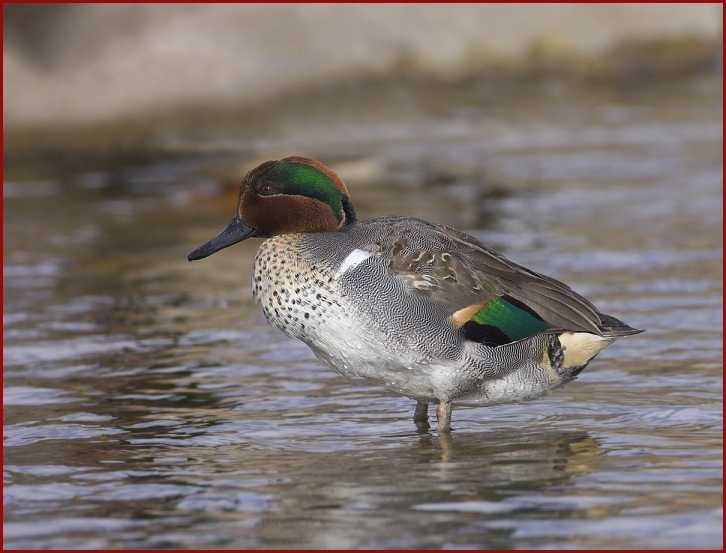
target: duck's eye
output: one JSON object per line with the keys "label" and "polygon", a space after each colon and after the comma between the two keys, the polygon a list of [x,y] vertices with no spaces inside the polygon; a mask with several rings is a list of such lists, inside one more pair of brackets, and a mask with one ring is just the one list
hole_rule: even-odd
{"label": "duck's eye", "polygon": [[269,183],[267,183],[262,185],[259,191],[260,195],[268,195],[272,194],[273,190],[273,185]]}

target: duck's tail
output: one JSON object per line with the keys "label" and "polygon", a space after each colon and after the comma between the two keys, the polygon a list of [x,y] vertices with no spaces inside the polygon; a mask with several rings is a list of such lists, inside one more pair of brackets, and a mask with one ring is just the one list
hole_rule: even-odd
{"label": "duck's tail", "polygon": [[617,338],[641,333],[646,331],[643,329],[639,329],[631,327],[618,319],[612,316],[601,313],[597,313],[601,321],[598,327],[603,337],[616,339]]}

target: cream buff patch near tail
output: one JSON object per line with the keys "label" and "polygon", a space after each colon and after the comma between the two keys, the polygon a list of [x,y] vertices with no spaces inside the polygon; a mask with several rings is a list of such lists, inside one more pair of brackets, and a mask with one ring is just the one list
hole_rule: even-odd
{"label": "cream buff patch near tail", "polygon": [[570,369],[584,365],[607,346],[613,342],[615,338],[607,338],[584,332],[577,333],[571,332],[564,332],[559,337],[564,355],[563,368]]}

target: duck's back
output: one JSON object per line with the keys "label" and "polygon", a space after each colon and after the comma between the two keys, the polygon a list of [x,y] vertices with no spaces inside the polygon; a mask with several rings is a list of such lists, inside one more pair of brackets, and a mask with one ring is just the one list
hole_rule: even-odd
{"label": "duck's back", "polygon": [[[451,317],[458,312],[457,322],[463,321],[475,307],[481,307],[501,297],[550,329],[592,333],[603,336],[620,336],[638,332],[614,318],[600,313],[594,305],[562,282],[531,270],[508,259],[471,236],[454,228],[410,217],[381,217],[351,224],[337,232],[307,235],[301,243],[323,264],[327,258],[333,267],[351,270],[370,256],[370,266],[385,267],[385,277],[379,285],[391,280],[403,283],[404,298],[412,298],[414,304],[442,307]],[[370,273],[371,278],[380,276],[380,269]],[[364,277],[368,271],[357,271],[358,278]]]}

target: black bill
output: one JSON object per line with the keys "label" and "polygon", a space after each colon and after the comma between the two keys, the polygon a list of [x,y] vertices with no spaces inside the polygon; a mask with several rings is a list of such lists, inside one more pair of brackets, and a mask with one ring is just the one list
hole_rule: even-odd
{"label": "black bill", "polygon": [[205,258],[221,250],[244,240],[248,238],[258,236],[258,232],[243,223],[239,216],[235,216],[226,228],[216,236],[190,253],[188,256],[189,261],[197,260]]}

